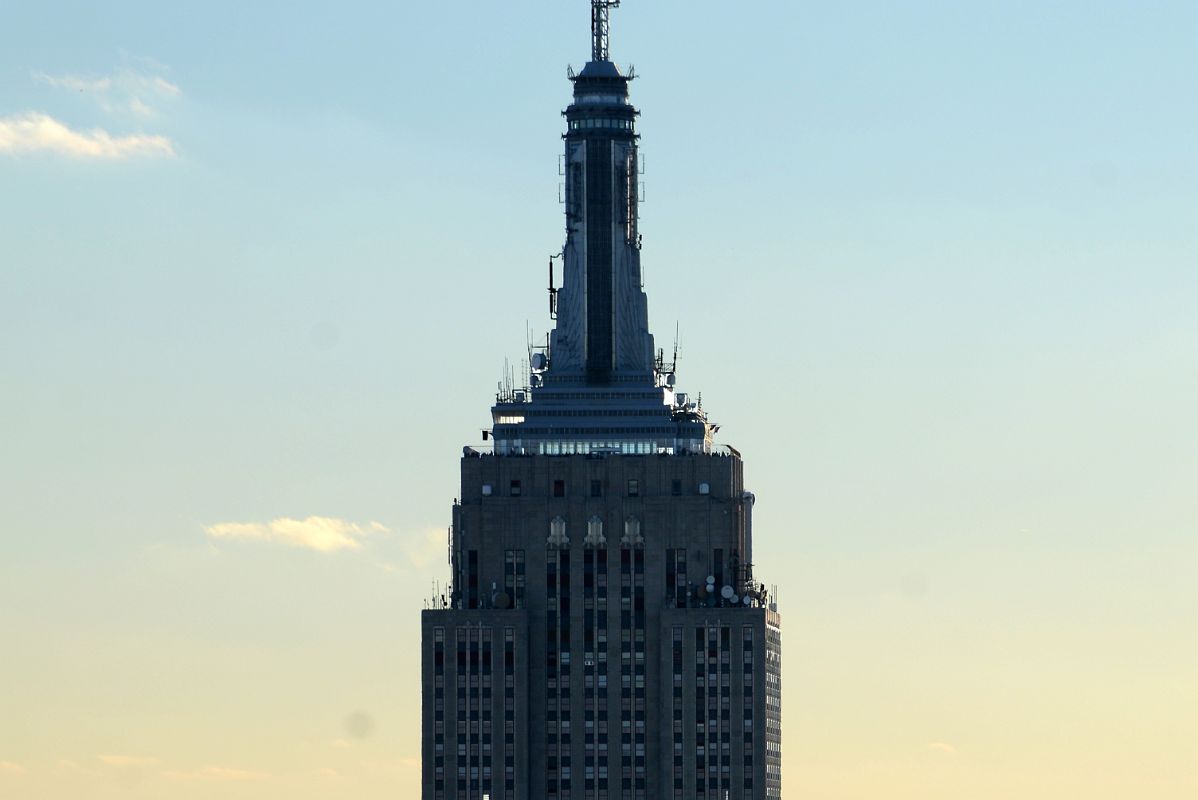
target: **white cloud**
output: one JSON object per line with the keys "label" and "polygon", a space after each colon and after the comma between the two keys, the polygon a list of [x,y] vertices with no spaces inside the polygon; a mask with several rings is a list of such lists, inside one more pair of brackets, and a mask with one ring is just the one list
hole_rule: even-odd
{"label": "white cloud", "polygon": [[120,768],[142,767],[151,766],[158,763],[158,759],[146,757],[119,755],[100,755],[96,757],[103,763],[109,766]]}
{"label": "white cloud", "polygon": [[927,746],[931,750],[944,753],[950,755],[954,755],[957,753],[957,749],[953,745],[943,742],[932,742]]}
{"label": "white cloud", "polygon": [[360,548],[363,539],[370,535],[390,532],[378,522],[370,522],[364,526],[338,519],[312,516],[303,520],[280,518],[264,523],[221,523],[205,527],[205,533],[214,539],[242,539],[274,542],[326,552]]}
{"label": "white cloud", "polygon": [[209,766],[201,769],[190,771],[163,771],[163,776],[174,780],[187,781],[207,780],[230,781],[250,781],[263,780],[271,777],[269,773],[233,768],[213,766]]}
{"label": "white cloud", "polygon": [[12,762],[0,760],[0,774],[7,775],[22,775],[26,773],[25,768],[18,764]]}
{"label": "white cloud", "polygon": [[112,82],[111,78],[106,77],[100,78],[88,78],[77,76],[52,76],[39,72],[34,72],[33,77],[35,81],[46,84],[53,87],[89,93],[106,92],[111,88]]}
{"label": "white cloud", "polygon": [[161,101],[171,100],[182,95],[181,87],[159,74],[165,69],[154,62],[143,59],[141,66],[148,67],[151,71],[123,66],[104,76],[52,75],[42,72],[32,72],[33,81],[55,88],[77,92],[89,96],[109,113],[131,112],[139,116],[153,116],[156,112],[155,105]]}
{"label": "white cloud", "polygon": [[129,106],[129,110],[135,114],[142,117],[149,117],[154,115],[154,110],[138,98],[135,97],[131,99]]}
{"label": "white cloud", "polygon": [[122,159],[144,156],[175,156],[173,143],[165,136],[139,134],[116,136],[98,128],[87,131],[77,131],[43,113],[27,112],[0,118],[0,153],[48,152],[77,158],[98,159]]}

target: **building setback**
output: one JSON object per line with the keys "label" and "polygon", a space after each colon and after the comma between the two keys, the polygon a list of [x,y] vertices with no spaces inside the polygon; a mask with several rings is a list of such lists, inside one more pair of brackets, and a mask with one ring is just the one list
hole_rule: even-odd
{"label": "building setback", "polygon": [[[503,386],[492,410],[491,451],[464,448],[460,499],[453,507],[450,586],[422,615],[422,797],[426,800],[756,800],[780,797],[780,615],[753,571],[752,515],[754,496],[744,488],[741,454],[714,442],[715,428],[700,405],[675,387],[674,366],[648,333],[646,298],[641,285],[636,110],[628,100],[631,77],[612,64],[608,51],[611,0],[592,0],[593,58],[572,79],[575,99],[567,110],[563,166],[567,232],[563,251],[551,261],[550,299],[555,328],[543,346],[530,348],[528,384]],[[553,286],[552,272],[560,260],[562,287]]]}

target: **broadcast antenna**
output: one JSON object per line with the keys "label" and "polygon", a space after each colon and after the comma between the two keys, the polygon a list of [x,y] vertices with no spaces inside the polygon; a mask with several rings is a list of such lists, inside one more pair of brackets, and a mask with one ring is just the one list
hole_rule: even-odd
{"label": "broadcast antenna", "polygon": [[599,62],[609,62],[610,28],[610,12],[612,8],[619,7],[621,0],[592,0],[592,18],[593,46],[592,61]]}

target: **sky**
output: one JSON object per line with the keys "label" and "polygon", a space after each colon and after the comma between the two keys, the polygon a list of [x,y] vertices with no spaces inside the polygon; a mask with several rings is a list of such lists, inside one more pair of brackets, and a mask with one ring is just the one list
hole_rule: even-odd
{"label": "sky", "polygon": [[[417,619],[434,580],[445,580],[444,545],[462,445],[477,444],[504,364],[548,325],[543,265],[564,236],[556,167],[568,79],[589,55],[588,5],[580,0],[506,3],[48,2],[6,6],[0,45],[0,797],[17,800],[412,798],[419,790]],[[1189,0],[724,3],[629,0],[614,14],[612,58],[635,67],[646,182],[641,228],[651,326],[663,344],[680,328],[680,388],[697,394],[746,461],[762,580],[777,584],[784,621],[784,795],[807,800],[1188,800],[1198,795],[1198,86],[1198,6]]]}

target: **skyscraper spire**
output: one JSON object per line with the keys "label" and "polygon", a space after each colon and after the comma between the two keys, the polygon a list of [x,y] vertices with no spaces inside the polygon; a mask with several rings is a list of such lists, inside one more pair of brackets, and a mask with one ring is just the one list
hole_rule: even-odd
{"label": "skyscraper spire", "polygon": [[641,257],[638,110],[629,102],[629,76],[608,59],[610,12],[620,0],[592,0],[593,59],[573,75],[573,102],[566,109],[562,161],[566,239],[561,252],[562,286],[550,286],[554,327],[544,345],[530,348],[528,383],[505,382],[492,409],[494,448],[497,453],[515,455],[617,452],[629,454],[711,452],[715,430],[700,405],[675,388],[675,364],[656,349],[648,324],[648,305],[642,282]]}
{"label": "skyscraper spire", "polygon": [[609,61],[610,30],[610,9],[620,5],[620,0],[592,0],[592,21],[593,43],[592,62],[604,62]]}

